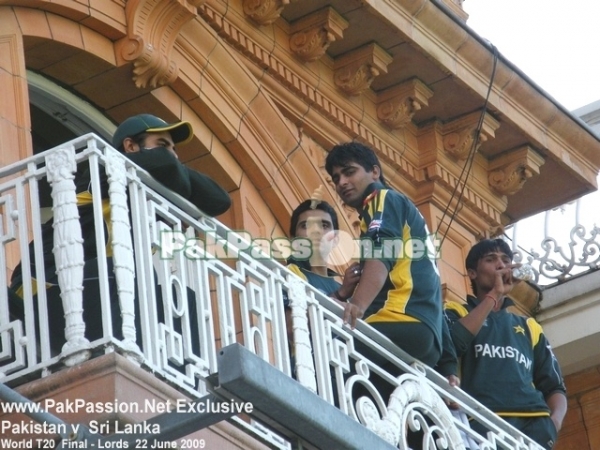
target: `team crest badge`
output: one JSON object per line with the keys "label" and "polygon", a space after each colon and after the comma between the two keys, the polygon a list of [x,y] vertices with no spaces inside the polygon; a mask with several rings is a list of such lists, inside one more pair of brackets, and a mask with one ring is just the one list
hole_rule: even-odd
{"label": "team crest badge", "polygon": [[374,220],[369,224],[368,231],[378,230],[381,226],[381,220]]}

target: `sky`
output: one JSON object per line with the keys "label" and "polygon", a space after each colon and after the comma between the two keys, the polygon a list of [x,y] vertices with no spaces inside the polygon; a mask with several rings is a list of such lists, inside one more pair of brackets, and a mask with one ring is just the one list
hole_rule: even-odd
{"label": "sky", "polygon": [[[467,25],[498,48],[499,52],[516,66],[546,92],[570,111],[600,100],[600,0],[464,0],[463,7],[469,15]],[[547,219],[544,214],[526,219],[517,225],[517,241],[524,246],[523,250],[544,253],[540,244],[545,237],[555,238],[562,245],[566,258],[554,254],[554,259],[564,264],[567,259],[572,257],[567,243],[570,239],[570,233],[577,222],[584,226],[587,239],[594,225],[600,226],[600,213],[597,206],[600,202],[600,192],[595,192],[583,198],[578,205],[574,202],[553,210]],[[582,240],[574,239],[579,242],[575,259],[581,255]],[[555,281],[542,277],[539,284],[550,284]],[[509,230],[508,235],[512,238],[513,230]]]}
{"label": "sky", "polygon": [[600,100],[600,0],[465,0],[462,7],[469,15],[467,25],[498,48],[501,54],[514,64],[544,90],[570,111]]}

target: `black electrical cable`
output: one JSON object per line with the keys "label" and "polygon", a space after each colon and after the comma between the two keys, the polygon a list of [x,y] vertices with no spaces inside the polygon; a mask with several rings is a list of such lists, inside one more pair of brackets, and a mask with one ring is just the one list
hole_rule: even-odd
{"label": "black electrical cable", "polygon": [[445,218],[449,210],[459,188],[462,183],[462,188],[456,202],[456,206],[450,217],[449,221],[440,243],[441,248],[449,230],[459,210],[464,193],[471,170],[480,136],[481,131],[486,114],[496,72],[498,57],[498,49],[492,45],[493,53],[493,64],[492,71],[485,100],[481,112],[477,126],[474,133],[474,137],[472,145],[460,175],[454,188],[451,196],[441,218],[435,233],[437,236],[442,226]]}

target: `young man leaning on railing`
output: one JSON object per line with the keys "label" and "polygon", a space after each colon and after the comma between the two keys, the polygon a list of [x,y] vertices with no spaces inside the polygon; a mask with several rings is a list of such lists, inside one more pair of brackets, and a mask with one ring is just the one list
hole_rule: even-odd
{"label": "young man leaning on railing", "polygon": [[[227,192],[208,176],[191,169],[180,162],[175,149],[175,145],[189,142],[194,136],[190,123],[183,121],[170,124],[152,114],[141,114],[126,119],[117,129],[112,140],[113,146],[167,188],[187,199],[207,215],[214,216],[224,213],[232,204]],[[83,318],[86,325],[85,336],[90,342],[103,336],[100,296],[100,280],[93,206],[91,175],[89,169],[77,179],[76,191],[84,257],[83,292]],[[54,224],[52,219],[42,226],[43,255],[51,346],[54,352],[59,353],[65,341],[65,317],[60,294],[54,250]],[[104,170],[100,170],[100,195],[103,201],[103,231],[105,236],[109,287],[114,337],[122,339],[121,325],[122,321],[117,294],[111,249],[110,209],[108,175]],[[23,297],[23,271],[20,263],[14,270],[11,281],[11,310],[18,319],[23,313],[19,300]],[[40,287],[36,281],[36,267],[34,261],[34,248],[31,242],[30,247],[31,284],[35,305]],[[156,296],[160,296],[159,288]]]}

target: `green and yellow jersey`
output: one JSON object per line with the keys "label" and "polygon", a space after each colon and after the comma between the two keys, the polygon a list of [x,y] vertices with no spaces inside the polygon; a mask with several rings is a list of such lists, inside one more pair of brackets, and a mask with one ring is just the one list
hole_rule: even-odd
{"label": "green and yellow jersey", "polygon": [[505,308],[513,303],[506,297],[503,307],[500,311],[490,313],[478,334],[474,336],[458,321],[464,317],[478,305],[478,299],[468,295],[467,304],[461,305],[455,302],[445,303],[446,313],[451,323],[451,333],[460,362],[461,372],[461,388],[487,407],[501,416],[510,417],[525,417],[548,416],[550,411],[544,399],[556,392],[566,392],[562,375],[557,361],[539,323],[534,319],[513,314]]}
{"label": "green and yellow jersey", "polygon": [[436,251],[424,218],[414,204],[405,196],[378,183],[373,183],[366,191],[360,216],[361,238],[361,262],[374,257],[386,265],[389,274],[383,287],[365,313],[366,322],[423,322],[433,331],[438,348],[442,349],[442,300],[440,279],[435,260]]}

